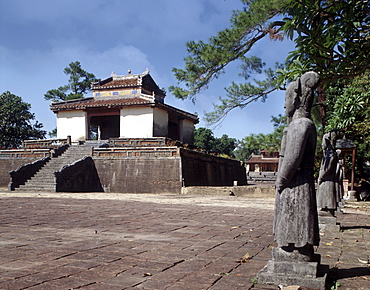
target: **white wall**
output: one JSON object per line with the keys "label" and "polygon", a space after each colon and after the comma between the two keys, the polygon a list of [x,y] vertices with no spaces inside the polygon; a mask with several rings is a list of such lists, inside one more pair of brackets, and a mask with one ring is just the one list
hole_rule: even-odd
{"label": "white wall", "polygon": [[168,137],[168,112],[165,110],[158,108],[154,108],[154,126],[153,137]]}
{"label": "white wall", "polygon": [[129,107],[121,109],[120,120],[120,137],[129,138],[138,138],[153,137],[153,122],[154,124],[153,116],[153,107]]}
{"label": "white wall", "polygon": [[180,121],[180,141],[184,143],[194,144],[194,123],[188,120],[185,119]]}
{"label": "white wall", "polygon": [[86,112],[81,110],[75,111],[62,111],[57,113],[57,138],[62,139],[66,138],[69,134],[71,137],[72,141],[85,140],[87,139],[87,119]]}

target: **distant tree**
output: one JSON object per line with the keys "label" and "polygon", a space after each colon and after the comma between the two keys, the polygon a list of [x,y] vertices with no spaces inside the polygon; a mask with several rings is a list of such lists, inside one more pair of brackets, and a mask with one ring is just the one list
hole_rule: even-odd
{"label": "distant tree", "polygon": [[194,145],[207,151],[212,152],[231,157],[235,157],[233,151],[236,147],[236,140],[233,138],[229,138],[227,134],[223,134],[220,139],[215,137],[211,129],[201,127],[195,129],[195,140]]}
{"label": "distant tree", "polygon": [[47,131],[41,130],[43,127],[42,123],[35,120],[35,115],[29,111],[31,107],[31,105],[25,102],[19,97],[7,91],[0,95],[0,148],[4,148],[6,149],[19,147],[24,140],[31,139],[41,139],[45,137]]}
{"label": "distant tree", "polygon": [[212,151],[213,149],[215,138],[213,133],[211,129],[200,127],[201,128],[196,128],[194,134],[194,145],[207,151]]}
{"label": "distant tree", "polygon": [[94,74],[89,73],[82,69],[79,60],[71,63],[64,69],[64,73],[69,76],[68,85],[62,86],[57,89],[53,89],[48,91],[44,96],[45,100],[62,101],[83,98],[86,93],[90,91],[90,86],[92,82],[96,80]]}
{"label": "distant tree", "polygon": [[54,128],[52,131],[48,132],[49,137],[52,138],[56,138],[57,136],[57,128]]}
{"label": "distant tree", "polygon": [[233,150],[234,151],[236,147],[236,139],[232,138],[229,138],[227,134],[223,134],[220,138],[215,138],[214,146],[212,151],[214,151],[223,155],[226,155],[231,157],[235,157]]}
{"label": "distant tree", "polygon": [[235,151],[235,155],[237,159],[242,161],[248,159],[253,154],[261,154],[261,150],[265,150],[270,153],[276,151],[280,150],[281,140],[283,135],[283,131],[286,125],[286,116],[279,115],[276,117],[272,116],[271,122],[273,123],[274,129],[273,133],[265,134],[252,134],[244,138],[240,142],[239,140],[237,148]]}

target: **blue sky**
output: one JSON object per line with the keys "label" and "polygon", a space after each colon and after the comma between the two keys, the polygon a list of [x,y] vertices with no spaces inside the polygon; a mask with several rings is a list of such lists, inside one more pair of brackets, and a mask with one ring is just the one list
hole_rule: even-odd
{"label": "blue sky", "polygon": [[[56,127],[55,115],[49,109],[49,101],[44,101],[44,94],[49,90],[67,84],[68,77],[62,71],[70,62],[80,61],[83,69],[102,79],[109,77],[112,71],[119,75],[125,75],[129,67],[135,73],[143,73],[147,67],[158,86],[166,88],[177,83],[172,72],[173,67],[183,67],[183,58],[187,56],[185,42],[192,40],[204,40],[228,26],[232,10],[242,8],[240,0],[77,0],[14,0],[10,1],[0,0],[0,10],[2,15],[0,22],[0,92],[9,91],[31,104],[37,120],[43,124],[45,130],[50,131]],[[214,130],[215,136],[219,137],[223,134],[239,139],[254,133],[269,133],[273,131],[270,117],[284,113],[284,91],[271,94],[265,103],[255,102],[242,109],[236,109],[230,113],[221,125]],[[168,92],[165,103],[193,113],[197,112],[202,120],[198,126],[205,126],[202,117],[204,113],[211,110],[218,97],[224,95],[224,89],[233,81],[242,81],[238,75],[238,64],[231,64],[226,69],[226,73],[211,84],[209,88],[198,95],[194,105],[189,99],[185,101],[177,100]],[[283,61],[293,45],[290,41],[276,42],[267,39],[260,42],[250,54],[260,56],[270,67],[277,61]]]}

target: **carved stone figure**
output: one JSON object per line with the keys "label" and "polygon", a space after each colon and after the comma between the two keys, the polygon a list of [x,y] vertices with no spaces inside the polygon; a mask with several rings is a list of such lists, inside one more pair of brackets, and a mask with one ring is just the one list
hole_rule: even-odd
{"label": "carved stone figure", "polygon": [[[342,164],[342,160],[339,160],[338,161],[336,169],[336,179],[335,177],[336,185],[336,196],[338,205],[339,207],[339,204],[342,200],[344,196],[343,177],[343,171]],[[342,151],[338,149],[336,150],[338,158],[339,159],[339,157],[341,152]]]}
{"label": "carved stone figure", "polygon": [[338,155],[335,149],[335,145],[338,135],[337,130],[333,130],[325,134],[324,134],[322,142],[323,155],[319,174],[318,183],[318,189],[317,200],[318,208],[324,211],[328,211],[333,215],[337,207],[338,200],[337,199],[337,188],[336,175],[338,163]]}
{"label": "carved stone figure", "polygon": [[274,235],[279,247],[285,250],[291,251],[297,248],[308,249],[308,255],[312,255],[313,245],[318,245],[319,241],[319,233],[315,191],[313,173],[314,160],[316,143],[316,129],[310,117],[310,111],[312,106],[314,90],[318,86],[319,77],[317,73],[313,72],[308,72],[301,76],[297,81],[290,83],[287,89],[285,107],[288,120],[288,125],[284,133],[281,146],[278,174],[276,184],[277,191],[275,208]]}
{"label": "carved stone figure", "polygon": [[310,117],[310,111],[312,106],[314,91],[318,84],[319,80],[318,74],[314,72],[307,72],[287,87],[285,108],[289,126],[285,128],[281,146],[276,187],[275,216],[274,223],[274,233],[278,246],[272,249],[272,258],[258,274],[258,282],[262,284],[287,285],[299,285],[305,287],[325,289],[325,283],[326,275],[319,270],[320,255],[314,253],[313,245],[319,245],[319,230],[317,208],[313,172],[316,141],[316,129]]}

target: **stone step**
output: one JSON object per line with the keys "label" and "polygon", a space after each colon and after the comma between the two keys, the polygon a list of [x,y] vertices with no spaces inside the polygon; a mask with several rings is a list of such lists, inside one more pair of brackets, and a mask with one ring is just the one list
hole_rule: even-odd
{"label": "stone step", "polygon": [[53,191],[55,189],[56,183],[51,183],[49,184],[31,184],[21,185],[18,189],[23,191],[24,190],[30,190],[34,191],[41,190],[49,190]]}
{"label": "stone step", "polygon": [[55,182],[55,178],[52,176],[44,178],[42,178],[32,179],[27,182],[27,184],[44,183],[44,184],[48,183],[52,183]]}
{"label": "stone step", "polygon": [[39,191],[46,192],[55,192],[55,187],[41,188],[43,187],[35,188],[31,188],[26,187],[22,188],[17,188],[16,191],[31,192]]}
{"label": "stone step", "polygon": [[45,184],[39,183],[41,184],[29,184],[20,186],[20,189],[26,189],[24,188],[31,189],[48,188],[52,189],[53,188],[55,188],[56,183]]}
{"label": "stone step", "polygon": [[47,163],[30,179],[23,185],[20,186],[18,190],[27,191],[55,191],[56,185],[54,172],[59,171],[63,166],[72,164],[77,161],[81,159],[85,156],[90,156],[90,150],[92,146],[70,146],[63,154],[58,157],[53,158]]}

